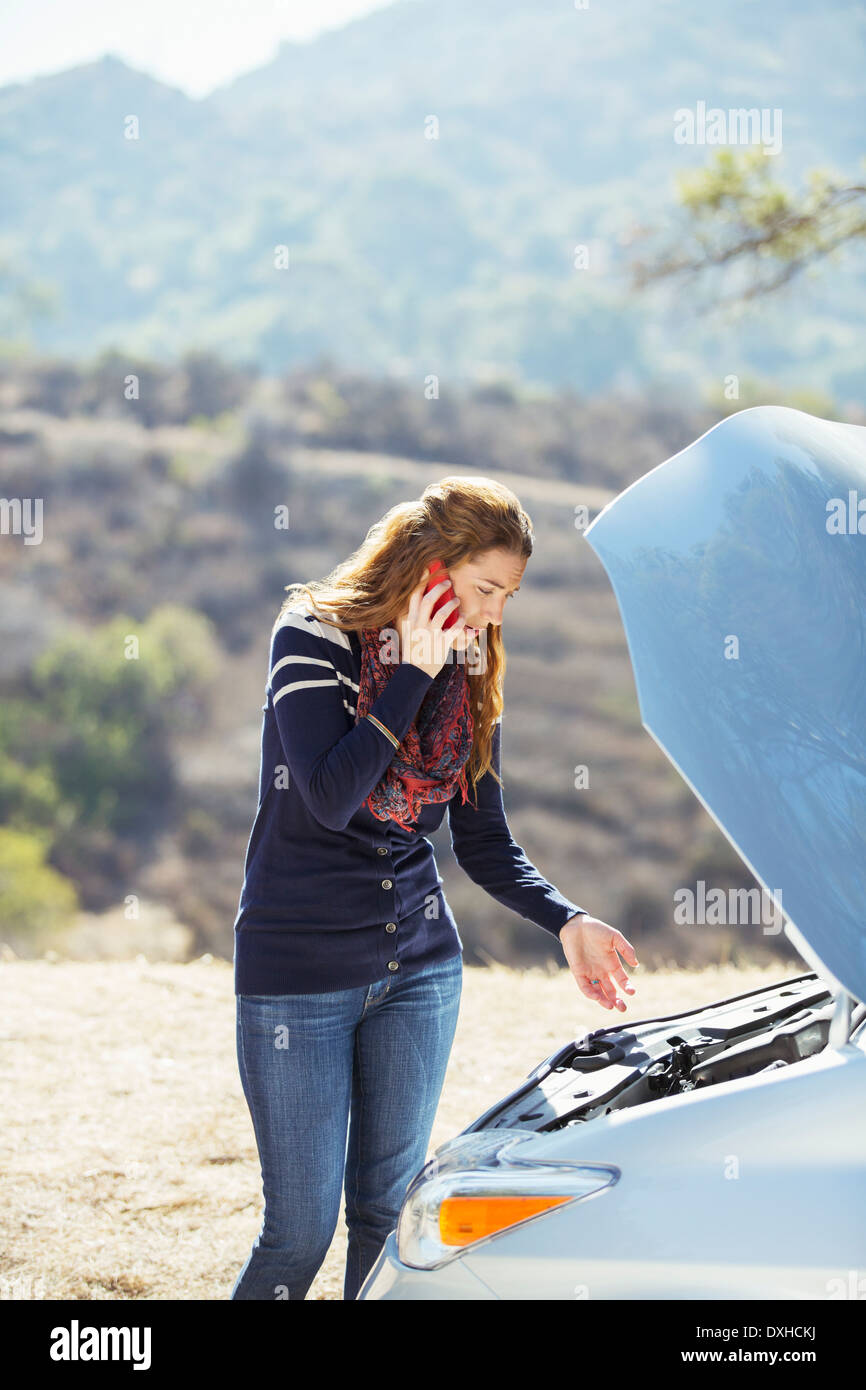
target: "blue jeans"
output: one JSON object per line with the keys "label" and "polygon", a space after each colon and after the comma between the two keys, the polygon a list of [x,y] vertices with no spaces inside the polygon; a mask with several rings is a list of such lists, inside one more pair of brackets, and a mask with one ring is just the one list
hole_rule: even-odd
{"label": "blue jeans", "polygon": [[343,1182],[348,1245],[343,1297],[353,1301],[396,1222],[407,1185],[424,1164],[457,1023],[462,986],[461,953],[445,961],[398,978],[393,975],[367,986],[313,994],[237,996],[237,1051],[242,1086],[251,1114],[261,1165],[264,1201],[263,1224],[231,1293],[231,1299],[303,1300],[326,1255],[336,1228]]}

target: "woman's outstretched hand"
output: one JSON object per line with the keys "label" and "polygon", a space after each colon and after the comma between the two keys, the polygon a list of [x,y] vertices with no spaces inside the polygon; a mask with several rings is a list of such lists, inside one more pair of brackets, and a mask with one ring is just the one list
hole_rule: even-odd
{"label": "woman's outstretched hand", "polygon": [[618,996],[617,985],[621,986],[623,993],[634,994],[634,990],[618,956],[617,951],[634,967],[638,965],[635,951],[630,942],[618,931],[605,922],[587,915],[578,915],[569,919],[559,932],[559,938],[572,973],[583,994],[607,1008],[626,1009],[626,1002]]}

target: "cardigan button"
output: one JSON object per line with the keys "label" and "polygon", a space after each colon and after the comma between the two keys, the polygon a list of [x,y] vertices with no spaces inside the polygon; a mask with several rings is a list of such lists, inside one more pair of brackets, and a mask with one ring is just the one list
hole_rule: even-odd
{"label": "cardigan button", "polygon": [[399,968],[399,964],[396,960],[388,961],[388,967],[390,971],[395,971]]}
{"label": "cardigan button", "polygon": [[390,933],[394,933],[397,929],[396,923],[392,922],[388,922],[385,927],[386,932]]}
{"label": "cardigan button", "polygon": [[385,889],[389,889],[393,887],[392,880],[388,879],[383,879],[381,886]]}

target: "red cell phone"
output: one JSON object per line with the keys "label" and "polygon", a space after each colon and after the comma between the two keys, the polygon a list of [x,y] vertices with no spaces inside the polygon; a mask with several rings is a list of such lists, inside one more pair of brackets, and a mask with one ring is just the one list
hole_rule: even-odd
{"label": "red cell phone", "polygon": [[[424,592],[428,592],[448,576],[440,560],[435,559],[430,562],[430,576]],[[433,606],[432,613],[437,612],[439,608],[456,596],[449,582],[448,587],[437,600]],[[449,628],[457,622],[459,614],[459,607],[452,610],[450,614],[443,622],[443,628]]]}

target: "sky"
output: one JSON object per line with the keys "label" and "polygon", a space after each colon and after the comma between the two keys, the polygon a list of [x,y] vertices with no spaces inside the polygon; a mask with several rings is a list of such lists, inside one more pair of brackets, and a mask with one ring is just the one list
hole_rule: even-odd
{"label": "sky", "polygon": [[375,10],[386,8],[393,0],[145,0],[73,0],[5,0],[0,9],[0,86],[59,71],[111,54],[194,97],[205,96],[215,88],[270,60],[283,39],[302,41]]}

